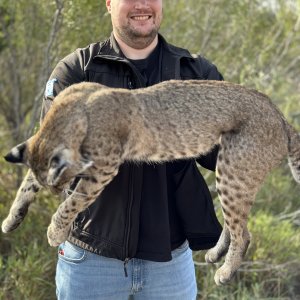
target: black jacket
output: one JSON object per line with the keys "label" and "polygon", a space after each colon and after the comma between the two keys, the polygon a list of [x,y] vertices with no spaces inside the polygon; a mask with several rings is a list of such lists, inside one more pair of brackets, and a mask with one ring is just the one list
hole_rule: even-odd
{"label": "black jacket", "polygon": [[[105,189],[98,199],[87,209],[78,215],[69,237],[69,241],[81,247],[98,254],[122,260],[135,257],[157,261],[166,261],[171,259],[171,251],[178,246],[187,238],[192,250],[206,249],[214,246],[218,239],[221,231],[221,227],[215,215],[211,197],[205,182],[198,170],[194,160],[183,160],[175,162],[154,165],[127,163],[121,166],[119,173]],[[46,89],[42,112],[42,118],[48,110],[54,97],[63,89],[72,84],[84,81],[98,82],[111,87],[132,88],[144,87],[143,79],[133,64],[124,57],[113,36],[104,42],[92,44],[85,48],[77,50],[60,61],[51,75]],[[186,50],[168,44],[160,35],[159,38],[161,48],[159,61],[161,76],[160,80],[181,79],[200,79],[223,80],[215,66],[200,56],[194,57]],[[214,171],[216,160],[216,150],[210,154],[197,160],[202,166]]]}

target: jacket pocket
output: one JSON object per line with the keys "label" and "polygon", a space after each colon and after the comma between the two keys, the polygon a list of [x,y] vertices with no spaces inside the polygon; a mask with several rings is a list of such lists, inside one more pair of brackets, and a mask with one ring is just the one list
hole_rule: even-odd
{"label": "jacket pocket", "polygon": [[74,245],[71,243],[67,241],[66,242],[60,245],[58,249],[58,258],[62,260],[69,263],[79,263],[83,262],[86,258],[87,255],[86,250]]}

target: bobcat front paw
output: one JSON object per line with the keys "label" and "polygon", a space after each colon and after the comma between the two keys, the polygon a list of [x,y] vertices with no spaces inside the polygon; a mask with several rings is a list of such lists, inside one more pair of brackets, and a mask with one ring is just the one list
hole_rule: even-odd
{"label": "bobcat front paw", "polygon": [[57,227],[53,224],[51,223],[48,228],[47,234],[48,240],[49,245],[55,247],[59,246],[59,245],[67,240],[69,233],[69,228],[65,228],[61,229]]}
{"label": "bobcat front paw", "polygon": [[18,227],[22,221],[24,219],[18,218],[20,219],[7,217],[3,222],[1,228],[3,233],[7,233],[12,231]]}

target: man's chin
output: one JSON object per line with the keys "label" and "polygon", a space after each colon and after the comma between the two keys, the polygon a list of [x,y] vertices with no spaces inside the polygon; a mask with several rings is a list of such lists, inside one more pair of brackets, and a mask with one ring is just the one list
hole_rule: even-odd
{"label": "man's chin", "polygon": [[136,28],[132,29],[129,31],[129,35],[133,38],[139,38],[152,39],[157,35],[158,31],[157,29],[152,27],[153,28],[147,28],[149,29],[143,28]]}
{"label": "man's chin", "polygon": [[158,32],[158,28],[155,27],[157,26],[132,26],[128,25],[130,26],[115,28],[117,33],[119,37],[122,37],[122,39],[134,41],[136,39],[154,39]]}
{"label": "man's chin", "polygon": [[126,35],[126,43],[133,48],[138,49],[143,49],[150,45],[154,40],[156,37],[158,33],[156,30],[150,31],[152,32],[146,31],[139,31],[135,30],[130,32]]}

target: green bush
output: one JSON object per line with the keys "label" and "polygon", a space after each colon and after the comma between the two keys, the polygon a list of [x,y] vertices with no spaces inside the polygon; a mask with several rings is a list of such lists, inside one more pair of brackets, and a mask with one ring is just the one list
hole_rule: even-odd
{"label": "green bush", "polygon": [[[55,299],[55,285],[54,281],[56,254],[56,249],[50,247],[47,242],[46,231],[53,211],[58,202],[54,197],[49,197],[49,194],[44,192],[39,195],[39,199],[30,208],[27,216],[22,224],[14,231],[8,234],[0,233],[0,299],[11,300],[22,300],[26,299],[31,300],[50,300]],[[0,186],[0,195],[1,199],[0,210],[0,222],[6,217],[15,194],[15,189],[10,189],[11,182],[8,180],[5,186]],[[11,172],[6,169],[8,175]],[[10,179],[13,180],[13,174]]]}
{"label": "green bush", "polygon": [[300,296],[299,292],[300,272],[300,261],[299,257],[300,249],[300,233],[299,228],[295,227],[288,221],[281,221],[277,218],[263,211],[259,211],[251,216],[248,226],[252,236],[251,243],[241,268],[230,284],[222,287],[217,287],[214,283],[213,278],[217,267],[220,267],[221,263],[215,265],[208,265],[204,263],[204,253],[197,253],[194,257],[196,266],[199,289],[199,299],[222,299],[226,300],[235,299],[241,300],[254,299],[296,299]]}

